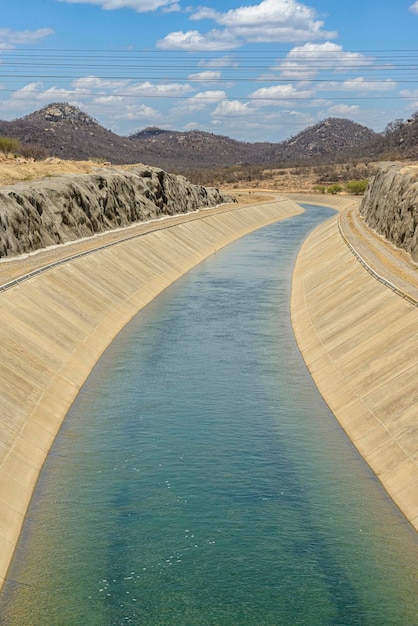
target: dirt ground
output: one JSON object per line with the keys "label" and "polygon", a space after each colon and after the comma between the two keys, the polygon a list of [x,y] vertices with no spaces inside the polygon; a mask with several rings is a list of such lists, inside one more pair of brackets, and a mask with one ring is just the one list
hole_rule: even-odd
{"label": "dirt ground", "polygon": [[[19,157],[0,155],[0,187],[14,184],[20,181],[35,181],[47,177],[57,176],[63,174],[77,174],[93,172],[96,168],[109,166],[112,164],[102,164],[91,161],[78,161],[64,160],[52,157],[42,161],[27,160]],[[254,195],[247,200],[258,202],[257,194],[261,184],[263,189],[284,192],[312,192],[318,177],[308,168],[304,168],[299,174],[295,168],[278,170],[269,170],[269,177],[263,181],[255,180],[244,183],[232,183],[218,185],[232,194],[240,194],[240,190],[244,187]],[[118,168],[127,169],[134,166],[117,165]],[[245,193],[243,198],[245,202]]]}

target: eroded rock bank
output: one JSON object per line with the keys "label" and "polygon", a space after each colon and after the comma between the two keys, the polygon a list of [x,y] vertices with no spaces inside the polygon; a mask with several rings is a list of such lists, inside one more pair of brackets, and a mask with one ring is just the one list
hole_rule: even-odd
{"label": "eroded rock bank", "polygon": [[402,165],[393,163],[383,164],[378,173],[370,182],[360,207],[360,212],[368,225],[396,246],[408,252],[414,261],[418,262],[418,165]]}
{"label": "eroded rock bank", "polygon": [[171,174],[157,168],[146,166],[139,166],[128,170],[113,168],[99,168],[95,174],[65,175],[32,183],[24,182],[0,189],[0,257],[10,257],[89,236],[98,233],[166,215],[186,213],[232,201],[232,199],[215,188],[207,188],[189,183],[184,177]]}

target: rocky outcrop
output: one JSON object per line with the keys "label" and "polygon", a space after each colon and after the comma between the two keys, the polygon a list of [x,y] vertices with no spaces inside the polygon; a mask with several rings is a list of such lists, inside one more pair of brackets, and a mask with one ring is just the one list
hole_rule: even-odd
{"label": "rocky outcrop", "polygon": [[233,200],[216,189],[193,185],[183,177],[169,174],[162,170],[146,166],[140,166],[126,170],[108,168],[98,169],[96,173],[85,175],[66,175],[33,183],[22,183],[0,189],[0,257],[11,257],[49,246],[63,243],[134,223],[164,216],[191,212],[201,208],[211,207]]}
{"label": "rocky outcrop", "polygon": [[369,226],[396,246],[405,250],[409,253],[414,261],[418,262],[418,166],[404,166],[399,164],[390,163],[382,165],[380,170],[369,184],[360,207],[360,212]]}

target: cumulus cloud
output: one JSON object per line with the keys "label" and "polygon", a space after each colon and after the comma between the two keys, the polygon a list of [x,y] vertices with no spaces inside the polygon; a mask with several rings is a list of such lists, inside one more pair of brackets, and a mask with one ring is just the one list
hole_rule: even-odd
{"label": "cumulus cloud", "polygon": [[404,89],[400,91],[400,96],[408,100],[408,109],[414,112],[418,109],[418,89]]}
{"label": "cumulus cloud", "polygon": [[[125,8],[129,8],[134,10],[139,13],[154,11],[162,7],[178,6],[176,1],[168,0],[59,0],[59,1],[72,4],[90,4],[99,6],[106,10],[113,10]],[[178,10],[176,7],[172,10]]]}
{"label": "cumulus cloud", "polygon": [[225,91],[221,90],[209,90],[207,91],[200,92],[188,98],[180,105],[176,107],[176,113],[185,114],[203,110],[227,98]]}
{"label": "cumulus cloud", "polygon": [[299,90],[290,84],[285,85],[277,85],[269,87],[265,87],[258,89],[247,96],[252,99],[255,106],[272,106],[275,101],[280,101],[280,106],[287,106],[290,101],[295,100],[311,99],[313,96],[313,92],[309,90]]}
{"label": "cumulus cloud", "polygon": [[76,100],[73,91],[62,88],[52,87],[45,89],[42,82],[36,81],[27,84],[14,92],[9,99],[0,101],[0,110],[5,116],[10,115],[15,118],[18,112],[26,113],[51,102],[58,101],[65,101],[77,106],[82,106],[81,100]]}
{"label": "cumulus cloud", "polygon": [[256,111],[247,103],[243,103],[239,101],[221,101],[217,106],[215,110],[212,114],[215,117],[242,117],[251,115]]}
{"label": "cumulus cloud", "polygon": [[274,69],[280,71],[281,76],[288,78],[309,79],[314,77],[321,71],[331,70],[336,72],[340,72],[350,68],[362,66],[370,63],[370,58],[358,53],[344,51],[341,45],[340,45],[328,41],[323,43],[315,43],[309,42],[301,46],[297,46],[290,50],[284,61],[280,62]]}
{"label": "cumulus cloud", "polygon": [[135,83],[127,79],[118,79],[114,80],[101,78],[96,76],[87,76],[75,80],[71,83],[74,90],[78,95],[100,95],[104,98],[119,98],[123,99],[133,97],[143,96],[150,97],[178,97],[186,95],[195,90],[190,84],[162,82],[163,83],[154,83],[150,81]]}
{"label": "cumulus cloud", "polygon": [[205,82],[206,81],[210,82],[218,80],[221,78],[221,72],[212,70],[213,71],[204,71],[196,73],[190,74],[189,73],[188,79],[192,81],[201,81]]}
{"label": "cumulus cloud", "polygon": [[30,103],[31,105],[35,102],[41,103],[68,99],[75,92],[64,88],[50,87],[44,90],[42,82],[32,82],[15,91],[11,99],[14,103],[20,103],[19,109],[22,104]]}
{"label": "cumulus cloud", "polygon": [[239,61],[232,56],[223,56],[221,57],[205,59],[200,60],[198,64],[201,67],[226,68],[225,67],[230,69],[239,67]]}
{"label": "cumulus cloud", "polygon": [[115,120],[123,120],[147,122],[152,121],[154,122],[161,119],[161,114],[155,109],[149,106],[141,104],[142,105],[125,105],[122,109],[116,110],[112,117]]}
{"label": "cumulus cloud", "polygon": [[412,4],[409,8],[409,10],[410,12],[418,14],[418,0]]}
{"label": "cumulus cloud", "polygon": [[354,105],[338,104],[330,107],[327,112],[330,115],[342,116],[347,117],[356,114],[359,110],[359,105]]}
{"label": "cumulus cloud", "polygon": [[[259,4],[243,6],[227,11],[223,13],[208,7],[201,7],[189,16],[192,21],[211,20],[217,23],[224,30],[213,30],[208,33],[203,34],[196,30],[185,32],[171,33],[158,43],[159,47],[167,49],[198,50],[224,50],[236,48],[248,43],[284,43],[331,38],[335,37],[336,33],[323,30],[324,22],[318,18],[317,12],[312,8],[295,0],[262,0]],[[224,47],[219,47],[222,42]]]}
{"label": "cumulus cloud", "polygon": [[171,33],[161,40],[157,41],[157,47],[161,49],[192,51],[217,51],[230,50],[239,47],[239,40],[231,33],[225,30],[223,31],[215,29],[204,35],[197,30],[187,31],[188,32],[176,31]]}
{"label": "cumulus cloud", "polygon": [[151,83],[149,80],[141,83],[137,83],[127,86],[124,90],[124,96],[137,96],[168,97],[176,97],[183,96],[194,90],[192,86],[188,84],[174,83]]}
{"label": "cumulus cloud", "polygon": [[390,91],[396,88],[397,84],[394,80],[388,79],[376,81],[370,81],[360,77],[344,81],[342,85],[343,89],[351,91],[358,91],[363,93],[373,91]]}
{"label": "cumulus cloud", "polygon": [[80,90],[107,89],[119,89],[129,84],[129,80],[114,80],[104,79],[94,76],[89,76],[77,79],[72,82],[72,86]]}
{"label": "cumulus cloud", "polygon": [[9,29],[0,29],[0,49],[4,49],[20,45],[37,43],[37,42],[54,33],[53,29],[47,28],[43,28],[32,31],[28,30],[22,31],[13,31]]}

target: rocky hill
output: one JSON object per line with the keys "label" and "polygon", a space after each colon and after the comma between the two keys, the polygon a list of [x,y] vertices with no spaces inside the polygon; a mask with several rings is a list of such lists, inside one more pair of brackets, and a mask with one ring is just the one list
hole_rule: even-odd
{"label": "rocky hill", "polygon": [[122,137],[106,129],[88,115],[72,105],[61,103],[54,103],[24,117],[10,122],[0,121],[0,134],[16,138],[23,142],[42,145],[52,156],[68,159],[79,159],[100,158],[115,164],[132,163],[145,163],[168,170],[177,169],[227,167],[239,164],[272,166],[284,163],[307,161],[314,159],[335,158],[336,154],[355,150],[379,136],[374,131],[348,120],[330,118],[301,132],[296,136],[284,142],[276,143],[261,142],[251,143],[237,141],[227,137],[196,130],[187,132],[169,131],[156,128],[148,128],[128,137]]}
{"label": "rocky hill", "polygon": [[335,155],[350,153],[377,140],[378,134],[364,126],[345,119],[335,118],[329,118],[319,123],[304,130],[302,132],[281,144],[281,148],[283,157],[288,160],[310,159],[321,160],[325,157],[330,157],[335,158]]}
{"label": "rocky hill", "polygon": [[396,246],[407,251],[415,262],[418,262],[418,166],[409,165],[405,166],[393,163],[382,166],[380,170],[370,182],[362,201],[360,211],[368,225]]}
{"label": "rocky hill", "polygon": [[231,201],[232,199],[215,188],[207,188],[190,184],[184,177],[166,173],[160,169],[145,166],[124,170],[103,167],[93,174],[66,175],[31,183],[24,182],[0,189],[0,257],[14,256],[50,246],[78,239],[133,223],[163,216],[189,212]]}
{"label": "rocky hill", "polygon": [[160,155],[176,168],[200,167],[204,168],[227,167],[243,163],[255,163],[260,164],[267,163],[274,159],[279,144],[267,143],[247,143],[234,140],[228,137],[197,130],[183,132],[164,130],[154,127],[150,127],[128,137],[138,148],[145,149],[152,155]]}
{"label": "rocky hill", "polygon": [[10,136],[26,143],[39,144],[45,148],[51,156],[67,159],[75,159],[82,160],[90,158],[98,158],[118,163],[135,163],[142,162],[138,151],[127,138],[123,138],[106,129],[91,117],[76,107],[63,103],[54,103],[23,117],[9,122],[0,120],[0,135]]}
{"label": "rocky hill", "polygon": [[406,120],[399,119],[389,123],[383,135],[378,137],[375,143],[378,152],[385,155],[389,158],[395,159],[399,158],[418,159],[418,112]]}

